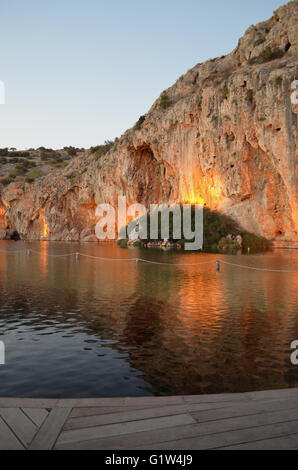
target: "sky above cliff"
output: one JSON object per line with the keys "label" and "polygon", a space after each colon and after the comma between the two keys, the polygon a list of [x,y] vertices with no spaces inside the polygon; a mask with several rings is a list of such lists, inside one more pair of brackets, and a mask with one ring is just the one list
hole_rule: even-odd
{"label": "sky above cliff", "polygon": [[224,0],[149,0],[50,0],[0,0],[0,80],[6,84],[6,104],[0,106],[0,147],[15,147],[21,149],[43,146],[54,148],[61,148],[68,145],[87,148],[120,135],[137,121],[151,106],[162,90],[172,85],[178,77],[199,62],[231,52],[236,47],[238,40],[249,26],[269,18],[275,9],[286,3],[281,0]]}

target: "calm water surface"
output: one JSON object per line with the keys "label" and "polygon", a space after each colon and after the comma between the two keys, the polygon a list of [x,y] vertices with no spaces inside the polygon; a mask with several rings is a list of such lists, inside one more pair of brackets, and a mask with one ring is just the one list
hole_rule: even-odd
{"label": "calm water surface", "polygon": [[[144,257],[148,259],[173,263],[191,263],[219,258],[213,255],[154,251],[124,250],[115,245],[84,245],[61,243],[0,242],[0,268],[0,338],[6,345],[6,364],[0,367],[0,396],[47,397],[83,397],[161,395],[214,393],[290,387],[298,387],[298,367],[290,363],[291,342],[298,339],[298,275],[252,271],[223,266],[221,272],[217,273],[214,265],[190,267],[175,267],[139,264],[132,262],[99,262],[83,257],[76,263],[75,258],[49,258],[47,254],[81,251],[89,255],[116,258]],[[298,251],[279,250],[268,254],[245,256],[225,256],[223,260],[254,266],[276,269],[298,269]],[[32,254],[28,260],[25,253],[12,254],[10,250],[20,250],[29,247],[41,251],[40,255]]]}

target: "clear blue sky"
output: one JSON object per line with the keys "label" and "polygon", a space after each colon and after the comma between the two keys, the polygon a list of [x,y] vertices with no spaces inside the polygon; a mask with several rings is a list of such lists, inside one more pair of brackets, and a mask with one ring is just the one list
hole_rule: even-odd
{"label": "clear blue sky", "polygon": [[268,19],[274,10],[287,2],[279,0],[116,0],[0,0],[0,79],[6,84],[6,105],[0,105],[0,147],[35,148],[41,146],[60,148],[64,146],[88,147],[119,136],[136,122],[140,115],[144,114],[163,90],[173,84],[179,76],[199,62],[228,53],[236,47],[238,39],[250,25]]}

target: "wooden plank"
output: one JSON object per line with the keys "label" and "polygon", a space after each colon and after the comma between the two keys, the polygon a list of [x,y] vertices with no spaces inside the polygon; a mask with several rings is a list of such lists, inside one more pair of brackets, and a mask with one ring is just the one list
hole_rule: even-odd
{"label": "wooden plank", "polygon": [[6,398],[0,397],[0,408],[27,408],[31,407],[36,408],[50,408],[54,407],[58,403],[58,399],[42,399],[20,398]]}
{"label": "wooden plank", "polygon": [[[230,403],[214,403],[196,404],[186,403],[188,404],[181,405],[157,406],[157,407],[150,405],[131,406],[119,407],[85,407],[73,408],[69,418],[77,418],[84,417],[101,415],[105,415],[117,413],[155,409],[165,410],[165,409],[169,410],[169,414],[180,414],[177,410],[182,409],[187,412],[222,408],[230,406]],[[68,424],[70,420],[66,423]]]}
{"label": "wooden plank", "polygon": [[141,409],[142,410],[129,410],[116,413],[95,415],[68,419],[63,429],[65,430],[85,428],[109,424],[133,421],[138,421],[153,418],[177,415],[189,412],[191,410],[195,411],[198,410],[205,410],[210,408],[210,404],[200,404],[188,405],[184,405],[166,406],[162,407]]}
{"label": "wooden plank", "polygon": [[144,431],[177,426],[181,426],[195,423],[194,419],[190,415],[184,414],[174,416],[148,419],[139,421],[135,421],[92,427],[85,429],[63,431],[59,437],[57,444],[77,442],[109,436],[114,436]]}
{"label": "wooden plank", "polygon": [[290,436],[286,436],[258,441],[254,442],[225,447],[218,450],[298,450],[298,434]]}
{"label": "wooden plank", "polygon": [[36,426],[40,427],[48,415],[49,412],[46,409],[42,408],[22,408],[22,410],[31,420]]}
{"label": "wooden plank", "polygon": [[0,415],[2,418],[25,447],[29,445],[36,433],[38,428],[23,412],[20,408],[0,408]]}
{"label": "wooden plank", "polygon": [[181,404],[181,405],[185,403],[184,398],[183,396],[169,396],[155,397],[152,396],[148,397],[131,397],[125,398],[125,404],[129,406],[132,405],[148,405],[154,407],[158,406],[159,405],[167,405],[174,404],[178,405]]}
{"label": "wooden plank", "polygon": [[0,450],[24,450],[24,448],[20,442],[16,437],[8,426],[2,419],[0,416]]}
{"label": "wooden plank", "polygon": [[[230,446],[234,444],[239,444],[252,442],[274,438],[279,438],[283,436],[287,436],[298,433],[298,420],[296,421],[288,422],[272,425],[254,427],[246,429],[237,429],[239,430],[214,434],[206,436],[198,436],[193,438],[183,439],[157,444],[154,446],[154,450],[164,450],[168,449],[175,450],[206,450],[217,449]],[[135,449],[147,449],[143,445]]]}
{"label": "wooden plank", "polygon": [[272,402],[250,403],[246,403],[235,405],[234,406],[204,411],[192,412],[191,411],[191,415],[196,419],[197,422],[203,423],[201,422],[216,421],[232,417],[261,414],[272,411],[292,410],[293,416],[297,416],[298,400],[291,401]]}
{"label": "wooden plank", "polygon": [[78,407],[89,407],[112,406],[125,406],[125,398],[110,397],[112,398],[101,398],[79,399],[59,399],[55,406],[65,408],[65,407],[69,408]]}
{"label": "wooden plank", "polygon": [[154,407],[172,404],[195,403],[208,403],[248,401],[281,400],[294,399],[298,394],[298,388],[291,389],[271,390],[267,391],[229,394],[200,395],[188,396],[154,397],[112,398],[73,399],[41,399],[19,398],[6,398],[0,397],[0,407],[5,408],[17,407],[24,408],[32,407],[35,408],[52,408],[56,406],[63,407],[85,407],[116,406],[128,405],[129,406],[150,406]]}
{"label": "wooden plank", "polygon": [[56,408],[52,409],[48,416],[43,423],[35,437],[29,447],[30,450],[48,450],[52,449],[63,427],[63,426],[71,411],[71,408]]}
{"label": "wooden plank", "polygon": [[250,401],[251,397],[248,394],[244,393],[240,393],[242,394],[237,393],[233,394],[234,393],[230,394],[226,394],[194,395],[184,396],[184,401],[188,403],[207,403],[230,402],[245,402]]}
{"label": "wooden plank", "polygon": [[253,392],[249,392],[244,395],[246,395],[248,399],[257,400],[274,400],[272,399],[283,400],[292,399],[298,396],[298,388],[287,388],[289,389],[272,390]]}
{"label": "wooden plank", "polygon": [[[203,436],[221,433],[228,433],[235,430],[268,425],[274,426],[279,423],[290,421],[293,415],[293,410],[288,410],[284,411],[279,411],[262,414],[244,416],[216,421],[205,422],[200,424],[196,424],[149,431],[134,433],[124,436],[116,436],[101,438],[72,444],[74,449],[84,449],[88,450],[97,449],[114,450],[118,449],[125,450],[132,450],[139,446],[145,446],[149,449],[155,448],[155,444],[165,443],[170,450],[170,441],[174,441],[179,439]],[[57,448],[64,449],[70,448],[67,445],[57,444]]]}
{"label": "wooden plank", "polygon": [[139,410],[151,408],[151,405],[144,406],[140,405],[142,406],[111,406],[89,407],[79,407],[73,408],[71,414],[70,413],[70,418],[77,418],[81,417],[99,415],[106,414],[119,413],[117,412]]}

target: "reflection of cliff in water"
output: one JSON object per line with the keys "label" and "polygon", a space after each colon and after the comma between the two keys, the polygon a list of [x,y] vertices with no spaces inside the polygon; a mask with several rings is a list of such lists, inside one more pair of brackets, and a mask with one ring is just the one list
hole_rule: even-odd
{"label": "reflection of cliff in water", "polygon": [[[255,273],[224,268],[218,275],[213,266],[180,268],[159,267],[148,265],[123,264],[119,265],[112,263],[103,266],[92,262],[82,262],[77,265],[74,260],[58,260],[40,256],[29,260],[18,255],[14,257],[0,257],[0,330],[21,328],[25,332],[32,331],[39,335],[54,335],[59,331],[69,338],[82,338],[78,354],[84,353],[85,346],[94,351],[94,368],[102,346],[117,351],[132,368],[136,369],[147,385],[142,388],[154,394],[177,394],[240,391],[293,386],[298,386],[298,369],[290,365],[290,342],[298,338],[297,293],[297,279],[293,276],[282,277],[272,273]],[[269,254],[267,260],[274,259],[274,254]],[[276,263],[283,263],[277,258]]]}

